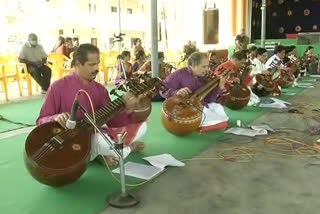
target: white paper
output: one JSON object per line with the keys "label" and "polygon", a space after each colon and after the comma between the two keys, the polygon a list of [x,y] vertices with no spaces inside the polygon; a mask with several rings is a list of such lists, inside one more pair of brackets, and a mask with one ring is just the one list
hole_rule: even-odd
{"label": "white paper", "polygon": [[305,79],[307,80],[302,80],[302,82],[316,82],[318,80],[316,79]]}
{"label": "white paper", "polygon": [[146,157],[142,158],[147,161],[152,165],[159,168],[163,169],[167,166],[172,166],[181,167],[186,165],[182,162],[177,160],[170,154],[163,154],[159,155]]}
{"label": "white paper", "polygon": [[288,96],[292,96],[296,95],[296,93],[290,92],[281,92],[282,94]]}
{"label": "white paper", "polygon": [[309,77],[320,78],[320,75],[309,75],[311,76]]}
{"label": "white paper", "polygon": [[307,83],[301,82],[297,84],[297,86],[301,85],[312,86],[314,84],[310,83]]}
{"label": "white paper", "polygon": [[287,108],[289,104],[290,106],[291,104],[291,103],[275,98],[268,98],[266,99],[265,100],[265,101],[269,100],[273,103],[263,103],[263,102],[258,104],[258,107],[262,107],[275,108]]}
{"label": "white paper", "polygon": [[268,133],[268,131],[264,129],[254,130],[249,128],[245,128],[236,127],[232,128],[231,128],[225,131],[225,133],[228,133],[238,135],[247,136],[252,137],[258,135],[267,135]]}
{"label": "white paper", "polygon": [[258,104],[260,102],[260,98],[255,94],[253,93],[251,89],[250,90],[250,99],[247,105],[250,106],[252,106]]}
{"label": "white paper", "polygon": [[271,97],[273,98],[269,98],[276,102],[285,104],[290,105],[292,104],[290,103],[286,101],[285,101],[275,98]]}
{"label": "white paper", "polygon": [[274,131],[269,125],[251,125],[250,128],[254,130],[260,131],[261,130],[266,130],[271,132],[275,132]]}
{"label": "white paper", "polygon": [[205,115],[202,120],[201,127],[209,126],[218,124],[224,122],[228,121],[229,119],[225,112],[223,106],[220,104],[214,103],[210,103],[209,102],[208,107],[204,107],[203,112]]}
{"label": "white paper", "polygon": [[[146,180],[149,180],[161,173],[164,169],[153,166],[142,164],[135,163],[131,162],[128,162],[124,165],[125,169],[125,174],[126,176],[130,176]],[[112,171],[114,173],[120,173],[120,168],[117,168]]]}
{"label": "white paper", "polygon": [[310,85],[312,86],[306,85],[297,85],[298,88],[314,88],[314,86]]}

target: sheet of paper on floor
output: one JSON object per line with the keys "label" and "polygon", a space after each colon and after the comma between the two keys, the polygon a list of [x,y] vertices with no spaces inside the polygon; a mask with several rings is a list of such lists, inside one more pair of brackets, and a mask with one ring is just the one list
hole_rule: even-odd
{"label": "sheet of paper on floor", "polygon": [[186,165],[183,162],[179,161],[176,159],[170,154],[166,154],[168,153],[164,154],[158,155],[146,157],[142,158],[147,161],[152,165],[156,167],[164,169],[167,166],[172,166],[181,167]]}
{"label": "sheet of paper on floor", "polygon": [[225,133],[228,133],[237,135],[253,137],[259,135],[267,135],[268,133],[268,131],[264,129],[252,130],[254,129],[246,128],[234,127],[232,128],[231,128],[225,131]]}
{"label": "sheet of paper on floor", "polygon": [[303,82],[316,82],[318,80],[316,79],[307,79],[305,80],[301,81]]}
{"label": "sheet of paper on floor", "polygon": [[[165,169],[157,167],[148,165],[131,162],[129,161],[124,165],[125,169],[125,174],[126,176],[130,176],[146,180],[149,180],[160,174]],[[120,168],[117,168],[112,171],[114,173],[120,173]]]}
{"label": "sheet of paper on floor", "polygon": [[261,101],[258,105],[258,107],[275,108],[287,108],[290,104],[291,106],[291,103],[275,98],[263,98],[265,99],[261,99]]}
{"label": "sheet of paper on floor", "polygon": [[266,130],[271,132],[275,132],[274,131],[269,125],[262,124],[264,125],[250,125],[249,127],[254,130],[258,131],[262,130]]}
{"label": "sheet of paper on floor", "polygon": [[297,94],[293,92],[282,92],[281,91],[282,95],[290,96],[294,96]]}
{"label": "sheet of paper on floor", "polygon": [[320,78],[320,75],[310,75],[310,77],[316,78]]}
{"label": "sheet of paper on floor", "polygon": [[300,82],[296,85],[305,85],[312,86],[314,84],[310,83]]}
{"label": "sheet of paper on floor", "polygon": [[304,88],[314,88],[314,86],[310,85],[298,85],[295,87]]}

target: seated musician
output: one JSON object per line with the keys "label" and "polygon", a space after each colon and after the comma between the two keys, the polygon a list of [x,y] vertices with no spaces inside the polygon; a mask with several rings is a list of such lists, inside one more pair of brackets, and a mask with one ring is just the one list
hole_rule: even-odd
{"label": "seated musician", "polygon": [[[163,80],[172,72],[173,68],[173,66],[165,62],[164,61],[164,54],[163,52],[159,52],[158,54],[159,72],[159,77]],[[139,72],[150,72],[151,74],[152,67],[151,60],[150,60],[140,67]]]}
{"label": "seated musician", "polygon": [[[206,53],[196,52],[192,53],[188,59],[188,67],[183,68],[179,69],[172,73],[165,79],[164,84],[168,89],[164,92],[161,92],[161,95],[166,99],[173,96],[186,96],[194,92],[203,86],[207,83],[207,78],[209,70],[209,60]],[[209,93],[202,101],[204,105],[206,105],[213,102],[217,102],[220,97],[224,88],[225,82],[225,78],[220,77],[219,87]]]}
{"label": "seated musician", "polygon": [[[258,48],[257,51],[257,56],[252,60],[253,68],[251,72],[251,76],[253,76],[253,77],[258,74],[263,73],[261,74],[266,74],[270,73],[268,72],[265,64],[267,60],[268,56],[267,50],[264,48]],[[254,77],[253,82],[255,82],[255,78]]]}
{"label": "seated musician", "polygon": [[287,47],[286,48],[286,55],[283,60],[284,65],[285,63],[285,68],[293,73],[297,79],[300,75],[300,62],[296,56],[296,46],[289,46]]}
{"label": "seated musician", "polygon": [[138,52],[135,57],[135,61],[132,66],[132,72],[134,73],[138,71],[146,61],[146,55],[144,51],[142,50],[138,51]]}
{"label": "seated musician", "polygon": [[[66,128],[66,123],[69,117],[73,102],[76,96],[80,104],[90,113],[92,113],[92,107],[96,111],[111,102],[109,95],[105,87],[95,81],[99,66],[99,49],[93,45],[89,44],[81,44],[74,53],[74,60],[75,72],[72,72],[70,75],[56,81],[51,85],[46,95],[44,103],[41,109],[40,114],[36,122],[37,125],[53,121],[57,121],[62,127]],[[146,123],[134,123],[135,117],[134,113],[131,113],[137,104],[138,100],[132,93],[126,93],[123,97],[126,106],[126,110],[118,113],[108,122],[106,127],[102,127],[105,134],[109,135],[111,139],[116,140],[117,134],[126,131],[127,135],[124,139],[124,156],[126,156],[132,151],[141,151],[144,147],[144,143],[135,141],[143,135],[146,130]],[[105,158],[107,164],[117,164],[117,159],[114,153],[110,150],[110,146],[105,142],[101,136],[97,133],[92,135],[91,140],[91,151],[90,160],[93,160],[102,154]],[[84,118],[81,112],[77,112],[76,117],[77,121]],[[83,90],[87,93],[79,93],[79,90]],[[88,94],[91,100],[85,95]],[[92,105],[90,104],[92,100]]]}
{"label": "seated musician", "polygon": [[208,51],[209,63],[209,70],[213,72],[217,66],[218,66],[219,62],[216,52],[212,50],[213,51]]}
{"label": "seated musician", "polygon": [[[246,54],[243,51],[239,51],[234,53],[230,60],[224,63],[223,63],[217,67],[214,73],[214,75],[219,75],[223,69],[233,71],[235,75],[235,77],[230,77],[228,78],[228,82],[238,82],[240,81],[240,77],[241,69],[242,68],[245,66],[247,58]],[[244,78],[243,83],[245,86],[249,86],[251,82],[252,78],[250,75],[248,75]]]}
{"label": "seated musician", "polygon": [[[286,54],[286,50],[284,46],[280,45],[279,45],[277,46],[276,46],[274,51],[274,55],[269,58],[266,63],[266,68],[269,69],[273,67],[278,64],[282,61]],[[281,67],[283,67],[282,65]]]}
{"label": "seated musician", "polygon": [[129,51],[123,51],[120,56],[119,59],[119,63],[117,66],[118,75],[117,76],[115,80],[115,84],[117,85],[121,79],[130,79],[132,76],[132,64],[128,61],[130,61],[131,55]]}
{"label": "seated musician", "polygon": [[304,56],[307,67],[307,72],[310,73],[314,74],[317,73],[318,60],[317,59],[314,55],[314,47],[312,46],[308,46],[304,53]]}
{"label": "seated musician", "polygon": [[252,64],[252,61],[256,58],[257,52],[257,48],[256,46],[252,46],[248,49],[247,56],[248,62],[249,60]]}
{"label": "seated musician", "polygon": [[306,57],[310,60],[312,60],[314,57],[314,52],[313,54],[314,48],[313,46],[308,46],[304,53],[305,57]]}
{"label": "seated musician", "polygon": [[289,46],[287,52],[288,50],[288,54],[287,54],[290,59],[294,61],[297,60],[296,50],[296,46],[292,45],[293,46]]}

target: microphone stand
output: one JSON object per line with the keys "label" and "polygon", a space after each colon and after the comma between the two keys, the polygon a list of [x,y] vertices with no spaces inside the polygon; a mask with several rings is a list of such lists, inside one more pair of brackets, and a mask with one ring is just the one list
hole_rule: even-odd
{"label": "microphone stand", "polygon": [[126,134],[126,132],[123,134],[117,134],[118,142],[114,145],[109,137],[108,137],[103,133],[102,133],[93,120],[90,114],[79,104],[78,109],[83,113],[86,118],[95,129],[109,145],[111,149],[115,152],[119,159],[120,173],[120,178],[121,192],[120,194],[116,194],[110,197],[108,201],[110,205],[111,206],[117,208],[125,208],[132,207],[138,204],[140,201],[136,199],[136,197],[130,193],[129,194],[126,190],[125,177],[125,171],[123,153],[123,139]]}

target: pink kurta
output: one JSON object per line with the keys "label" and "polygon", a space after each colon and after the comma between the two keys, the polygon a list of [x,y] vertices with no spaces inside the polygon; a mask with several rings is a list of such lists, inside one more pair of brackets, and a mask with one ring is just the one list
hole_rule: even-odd
{"label": "pink kurta", "polygon": [[[73,72],[68,76],[54,82],[47,91],[44,103],[41,109],[40,114],[36,122],[37,125],[40,125],[44,123],[54,121],[55,117],[59,114],[65,112],[69,112],[69,114],[77,92],[81,89],[85,90],[90,96],[95,110],[96,111],[112,101],[111,100],[108,93],[105,87],[97,82],[93,81],[88,84],[84,84],[80,79],[77,74]],[[125,144],[129,144],[131,138],[133,138],[140,125],[141,124],[134,124],[134,113],[127,113],[126,111],[122,111],[117,114],[110,120],[107,123],[108,128],[103,131],[111,136],[116,141],[116,134],[123,131],[127,131],[128,135],[125,140]],[[89,100],[85,94],[81,92],[78,97],[79,104],[83,106],[89,113],[92,113],[91,106]],[[79,110],[76,115],[77,122],[82,119],[85,118]],[[130,130],[123,127],[128,125],[130,125]]]}

